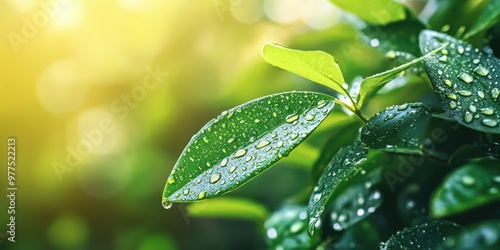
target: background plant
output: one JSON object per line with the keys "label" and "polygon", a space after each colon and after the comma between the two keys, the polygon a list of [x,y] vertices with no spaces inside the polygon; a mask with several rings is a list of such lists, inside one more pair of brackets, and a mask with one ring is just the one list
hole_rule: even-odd
{"label": "background plant", "polygon": [[[304,248],[380,248],[389,249],[438,248],[467,248],[469,243],[477,248],[495,248],[500,244],[498,213],[500,174],[498,156],[500,120],[498,99],[500,95],[498,50],[495,46],[498,33],[499,1],[485,1],[472,7],[446,1],[436,4],[436,9],[429,15],[424,8],[418,15],[400,2],[388,1],[370,1],[374,8],[366,8],[358,1],[331,1],[360,18],[354,20],[361,38],[400,66],[347,84],[337,59],[325,52],[294,50],[271,44],[264,46],[263,54],[267,62],[330,88],[337,94],[300,91],[271,95],[243,104],[225,112],[205,125],[189,142],[168,178],[163,197],[163,204],[167,209],[175,202],[190,202],[216,197],[237,188],[266,170],[302,143],[324,145],[320,157],[306,159],[311,166],[311,187],[298,193],[285,205],[264,222],[265,232],[270,247],[283,249]],[[229,199],[208,210],[227,210],[243,201]],[[257,204],[248,203],[243,207],[261,209]],[[397,95],[387,103],[381,98]],[[464,16],[459,20],[451,18],[458,13]],[[203,215],[203,209],[198,209],[198,215]]]}

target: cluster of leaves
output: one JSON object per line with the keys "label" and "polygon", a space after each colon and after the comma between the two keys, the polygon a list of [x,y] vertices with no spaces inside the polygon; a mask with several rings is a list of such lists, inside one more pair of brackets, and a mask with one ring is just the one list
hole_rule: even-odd
{"label": "cluster of leaves", "polygon": [[[361,37],[393,60],[403,61],[402,65],[364,79],[358,83],[346,84],[339,65],[334,57],[322,51],[301,51],[270,44],[264,46],[263,54],[266,61],[275,66],[294,73],[334,90],[339,96],[303,91],[279,93],[254,100],[224,112],[204,126],[189,142],[170,174],[163,195],[163,205],[168,208],[175,202],[192,202],[220,196],[246,183],[286,156],[301,143],[326,119],[337,104],[346,112],[354,115],[339,132],[331,132],[331,136],[311,170],[313,185],[308,202],[286,205],[271,215],[264,224],[269,247],[280,249],[344,249],[348,248],[417,249],[493,249],[500,246],[500,138],[500,64],[494,42],[499,38],[500,0],[485,1],[481,6],[456,5],[455,1],[435,2],[435,14],[418,18],[408,7],[395,0],[352,1],[332,0],[334,4],[358,16],[357,26]],[[373,98],[390,82],[401,76],[414,66],[408,73],[421,84],[431,85],[438,101],[403,103],[388,107],[367,119],[364,113]],[[213,203],[245,210],[248,216],[266,220],[267,214],[261,206],[244,201],[227,199]],[[456,21],[452,16],[469,12],[469,17]],[[218,214],[215,204],[209,211]]]}

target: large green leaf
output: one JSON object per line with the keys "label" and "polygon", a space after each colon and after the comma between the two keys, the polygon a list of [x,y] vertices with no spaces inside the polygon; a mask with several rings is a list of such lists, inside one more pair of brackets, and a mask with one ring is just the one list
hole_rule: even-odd
{"label": "large green leaf", "polygon": [[269,215],[265,207],[260,204],[253,202],[254,201],[238,198],[216,198],[214,199],[190,204],[187,208],[188,215],[192,217],[199,217],[222,218],[239,219],[250,220],[258,222],[263,222]]}
{"label": "large green leaf", "polygon": [[458,123],[434,116],[438,110],[434,107],[420,103],[407,103],[407,104],[391,106],[373,116],[361,130],[361,140],[370,148],[383,150],[389,152],[411,154],[428,155],[443,161],[447,161],[460,146],[473,143],[477,138],[479,133],[462,126]]}
{"label": "large green leaf", "polygon": [[500,0],[491,0],[490,2],[485,8],[482,12],[479,17],[466,35],[465,38],[469,37],[474,36],[474,35],[491,27],[500,21]]}
{"label": "large green leaf", "polygon": [[368,22],[375,24],[386,24],[392,22],[403,20],[406,18],[406,8],[401,2],[393,0],[372,0],[368,1],[352,0],[329,0],[339,7],[354,14],[360,18]]}
{"label": "large green leaf", "polygon": [[440,99],[447,113],[454,119],[463,125],[475,130],[491,133],[500,133],[500,104],[499,100],[500,96],[500,60],[491,55],[485,53],[469,44],[444,34],[427,30],[421,33],[420,40],[420,46],[423,53],[427,53],[441,46],[446,43],[449,43],[448,48],[425,59],[424,65],[434,87],[435,91]]}
{"label": "large green leaf", "polygon": [[495,201],[500,201],[500,161],[496,160],[482,160],[482,161],[470,163],[450,173],[443,182],[436,190],[431,200],[431,212],[434,217],[442,217],[463,212],[482,205]]}
{"label": "large green leaf", "polygon": [[189,142],[176,163],[167,181],[163,195],[163,205],[168,208],[172,202],[190,202],[213,197],[227,192],[240,186],[268,168],[280,159],[285,156],[308,136],[325,118],[334,106],[333,96],[310,92],[287,92],[268,96],[249,102],[224,112],[220,116],[206,124]]}
{"label": "large green leaf", "polygon": [[315,247],[319,242],[320,238],[319,234],[311,237],[307,234],[307,209],[305,206],[293,205],[286,205],[273,213],[271,217],[266,221],[264,225],[266,232],[266,239],[270,249],[315,249]]}
{"label": "large green leaf", "polygon": [[363,175],[378,165],[382,158],[380,156],[379,152],[374,152],[369,158],[367,150],[359,141],[351,145],[343,148],[335,155],[325,169],[318,182],[314,188],[309,201],[308,210],[309,217],[308,230],[309,234],[313,235],[317,224],[318,224],[326,206],[336,190],[341,184],[345,184],[353,177],[359,173]]}
{"label": "large green leaf", "polygon": [[448,237],[440,249],[461,250],[479,249],[484,250],[491,250],[500,249],[500,220],[490,220],[478,223],[472,226],[467,228],[466,231],[459,233],[459,234]]}
{"label": "large green leaf", "polygon": [[417,58],[407,63],[401,65],[392,69],[377,74],[366,78],[361,82],[361,87],[359,95],[357,99],[358,106],[361,107],[365,99],[373,95],[381,89],[384,85],[393,80],[397,77],[402,75],[406,69],[407,69],[422,61],[440,50],[446,46],[441,44],[441,46],[430,51],[426,52],[424,56]]}
{"label": "large green leaf", "polygon": [[340,93],[346,93],[346,91],[343,87],[344,81],[343,75],[335,58],[331,55],[322,51],[304,51],[285,48],[278,45],[266,44],[263,49],[263,55],[266,61],[272,65],[291,72],[306,78],[317,83],[324,85]]}
{"label": "large green leaf", "polygon": [[381,250],[396,250],[419,249],[434,249],[445,242],[446,238],[464,230],[460,226],[454,223],[445,221],[436,221],[434,222],[430,222],[406,228],[401,231],[399,231],[386,242],[381,244]]}

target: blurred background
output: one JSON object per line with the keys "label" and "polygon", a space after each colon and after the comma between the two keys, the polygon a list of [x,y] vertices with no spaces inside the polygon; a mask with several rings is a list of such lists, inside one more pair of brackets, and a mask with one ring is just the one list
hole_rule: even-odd
{"label": "blurred background", "polygon": [[[261,56],[261,50],[265,43],[276,43],[297,49],[324,50],[336,56],[349,84],[358,75],[367,76],[386,68],[384,56],[361,42],[349,21],[349,16],[325,0],[212,0],[206,1],[162,0],[2,0],[0,4],[0,34],[4,37],[0,41],[0,106],[1,160],[6,163],[7,137],[17,137],[17,155],[16,244],[5,240],[8,202],[4,195],[0,201],[0,249],[265,249],[262,224],[251,220],[195,218],[187,214],[185,205],[176,204],[167,211],[161,205],[161,196],[165,182],[176,160],[189,140],[203,125],[222,111],[264,95],[293,90],[308,90],[334,94],[323,87],[268,65]],[[270,212],[276,210],[283,201],[309,184],[309,169],[313,162],[304,162],[305,157],[295,161],[284,161],[228,196],[253,200]],[[319,149],[305,144],[296,154],[317,157]],[[2,162],[1,189],[6,190],[7,168]]]}

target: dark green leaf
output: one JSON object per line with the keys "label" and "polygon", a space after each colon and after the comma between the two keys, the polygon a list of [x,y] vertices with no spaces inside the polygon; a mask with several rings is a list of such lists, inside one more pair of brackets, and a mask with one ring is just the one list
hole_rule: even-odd
{"label": "dark green leaf", "polygon": [[264,225],[266,232],[266,238],[270,249],[313,249],[319,243],[319,234],[311,237],[307,234],[307,209],[305,206],[291,205],[287,205],[277,211],[266,221]]}
{"label": "dark green leaf", "polygon": [[479,134],[474,131],[466,128],[453,121],[446,120],[436,116],[437,109],[431,106],[420,103],[411,103],[407,104],[399,105],[389,107],[383,111],[378,113],[368,120],[367,124],[361,130],[361,141],[370,148],[383,150],[389,152],[411,154],[428,155],[443,161],[448,161],[449,157],[462,145],[472,143]]}
{"label": "dark green leaf", "polygon": [[465,38],[470,37],[493,26],[494,25],[500,20],[500,0],[491,0],[490,2],[485,8],[482,12],[479,17],[466,35]]}
{"label": "dark green leaf", "polygon": [[460,233],[447,238],[444,244],[441,249],[466,250],[474,249],[489,250],[493,250],[500,249],[500,220],[491,220],[479,223],[466,229],[466,231]]}
{"label": "dark green leaf", "polygon": [[500,60],[496,58],[492,55],[486,54],[468,44],[441,33],[427,30],[421,33],[420,40],[420,46],[423,53],[427,53],[441,46],[446,43],[450,43],[448,47],[439,53],[433,55],[424,60],[424,65],[434,87],[435,91],[443,104],[446,111],[455,120],[465,126],[475,130],[491,133],[500,133],[500,105],[499,101],[500,93]]}
{"label": "dark green leaf", "polygon": [[359,95],[357,99],[358,106],[361,107],[365,99],[373,95],[379,91],[384,85],[393,80],[397,77],[402,75],[405,70],[422,61],[442,49],[443,46],[430,51],[426,52],[424,56],[418,58],[394,68],[378,74],[365,78],[361,83],[361,87]]}
{"label": "dark green leaf", "polygon": [[[415,19],[409,19],[401,21],[390,23],[386,25],[378,25],[366,24],[360,25],[360,36],[366,44],[368,44],[384,53],[390,52],[394,53],[398,51],[406,52],[416,57],[420,55],[421,53],[418,46],[418,40],[420,32],[426,27],[421,22]],[[387,57],[391,57],[389,53]]]}
{"label": "dark green leaf", "polygon": [[381,171],[374,170],[368,175],[362,178],[360,182],[348,187],[333,200],[330,207],[330,220],[333,230],[337,231],[341,231],[351,227],[353,225],[375,212],[378,207],[382,204],[382,194],[377,185],[381,179]]}
{"label": "dark green leaf", "polygon": [[374,152],[368,160],[367,149],[363,147],[359,141],[351,145],[343,148],[335,155],[325,169],[318,182],[314,188],[309,201],[308,210],[309,217],[308,228],[308,232],[312,235],[320,218],[324,211],[326,206],[337,188],[342,184],[347,183],[348,181],[359,173],[363,175],[378,165],[381,160],[379,152]]}
{"label": "dark green leaf", "polygon": [[334,106],[333,97],[322,94],[310,92],[288,92],[264,97],[247,103],[224,112],[220,116],[206,124],[189,142],[174,167],[167,181],[163,195],[163,203],[167,208],[173,202],[189,202],[214,197],[234,189],[240,186],[268,168],[280,159],[287,155],[311,133],[325,118]]}
{"label": "dark green leaf", "polygon": [[454,171],[448,175],[440,186],[436,190],[431,200],[431,212],[434,217],[442,217],[463,212],[471,209],[491,202],[500,200],[500,161],[496,160],[483,160],[478,162],[470,163]]}
{"label": "dark green leaf", "polygon": [[372,0],[368,1],[352,0],[329,0],[339,7],[354,14],[360,18],[368,22],[375,24],[386,24],[392,22],[403,20],[406,18],[405,7],[401,2],[393,0]]}
{"label": "dark green leaf", "polygon": [[345,89],[341,86],[345,83],[342,73],[336,60],[333,56],[322,51],[305,51],[289,49],[276,45],[266,44],[263,49],[263,55],[266,61],[272,65],[291,72],[328,87],[340,93],[345,93]]}
{"label": "dark green leaf", "polygon": [[234,219],[241,219],[250,220],[258,222],[262,222],[269,216],[265,207],[259,204],[252,201],[239,198],[216,198],[214,199],[195,203],[191,204],[187,207],[187,211],[190,217],[196,217],[226,218]]}
{"label": "dark green leaf", "polygon": [[[355,224],[344,232],[339,240],[331,245],[331,250],[359,249],[378,249],[380,241],[381,242],[379,229],[375,227],[375,224],[370,221],[364,220],[359,223]],[[329,247],[325,249],[330,249]]]}
{"label": "dark green leaf", "polygon": [[405,228],[401,231],[399,231],[386,242],[381,245],[381,249],[386,250],[396,250],[419,249],[435,249],[437,245],[443,244],[446,238],[459,232],[463,229],[458,225],[454,223],[445,221],[436,221]]}

